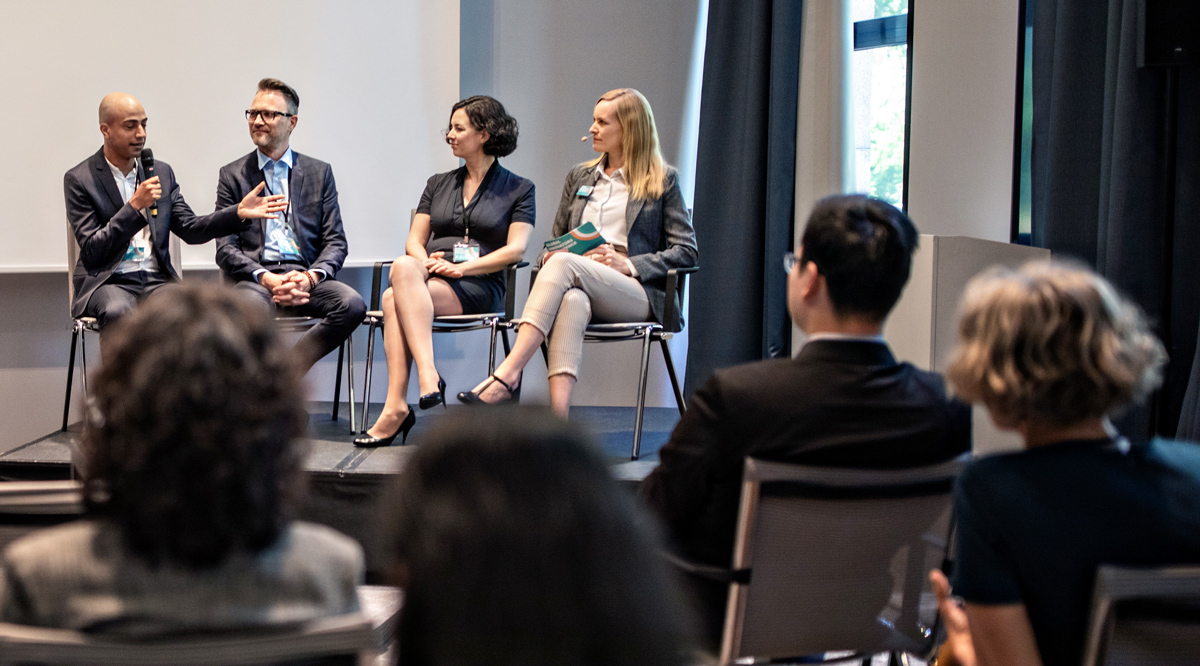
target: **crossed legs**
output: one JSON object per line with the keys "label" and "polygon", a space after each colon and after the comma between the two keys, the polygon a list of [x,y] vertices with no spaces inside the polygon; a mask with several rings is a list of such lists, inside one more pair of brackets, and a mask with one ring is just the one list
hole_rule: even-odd
{"label": "crossed legs", "polygon": [[382,412],[376,422],[366,433],[372,437],[386,437],[396,432],[410,410],[406,402],[411,367],[415,362],[421,395],[437,391],[439,377],[433,358],[432,325],[435,316],[462,314],[462,306],[452,288],[444,281],[436,277],[431,278],[420,261],[405,254],[392,264],[389,279],[390,286],[381,296],[381,306],[384,316],[384,346],[388,371],[388,392]]}
{"label": "crossed legs", "polygon": [[[571,396],[580,366],[584,333],[589,321],[644,321],[651,317],[651,310],[644,290],[638,280],[585,257],[566,253],[551,255],[540,271],[527,301],[513,350],[496,369],[493,375],[514,388],[519,384],[522,370],[545,340],[549,349],[549,385],[551,405],[555,412],[565,417],[568,413]],[[486,403],[501,401],[510,396],[503,385],[486,380],[474,389]]]}

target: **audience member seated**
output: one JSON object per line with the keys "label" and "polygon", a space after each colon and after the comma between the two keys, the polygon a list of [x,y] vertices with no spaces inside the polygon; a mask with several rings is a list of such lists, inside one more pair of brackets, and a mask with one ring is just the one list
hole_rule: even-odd
{"label": "audience member seated", "polygon": [[657,551],[661,542],[629,493],[616,484],[602,458],[578,429],[553,416],[549,410],[491,408],[472,419],[444,420],[425,438],[400,475],[388,528],[395,531],[395,582],[404,588],[405,600],[398,626],[398,664],[426,666],[567,666],[664,665],[692,663],[686,608]]}
{"label": "audience member seated", "polygon": [[274,328],[270,313],[232,289],[215,285],[167,285],[112,327],[109,351],[94,383],[83,435],[86,519],[32,534],[10,545],[0,558],[0,621],[139,637],[186,632],[294,623],[358,610],[356,587],[363,575],[363,555],[357,543],[331,529],[290,519],[303,493],[303,449],[295,443],[306,427],[300,371]]}
{"label": "audience member seated", "polygon": [[[660,452],[661,463],[643,485],[643,495],[662,519],[681,555],[697,564],[730,567],[745,457],[800,464],[887,469],[926,465],[953,458],[970,448],[970,411],[965,405],[948,399],[941,376],[896,361],[880,333],[908,278],[919,234],[907,216],[886,202],[862,196],[835,196],[819,201],[810,215],[796,255],[785,255],[791,319],[807,334],[807,341],[795,358],[765,361],[717,371],[693,397],[689,408]],[[720,641],[728,584],[696,580],[695,591],[704,619],[710,648]]]}
{"label": "audience member seated", "polygon": [[965,600],[965,612],[949,600],[949,586],[939,571],[932,573],[951,635],[950,647],[961,662],[1010,666],[1080,664],[1097,565],[1152,566],[1200,563],[1200,446],[1159,440],[1133,445],[1114,430],[1108,416],[1141,399],[1159,385],[1166,354],[1136,306],[1119,296],[1107,281],[1085,268],[1060,262],[1035,262],[1016,269],[994,269],[972,280],[963,298],[958,346],[946,373],[957,395],[985,406],[997,427],[1020,433],[1026,450],[981,458],[967,466],[956,489],[957,551],[953,590]]}

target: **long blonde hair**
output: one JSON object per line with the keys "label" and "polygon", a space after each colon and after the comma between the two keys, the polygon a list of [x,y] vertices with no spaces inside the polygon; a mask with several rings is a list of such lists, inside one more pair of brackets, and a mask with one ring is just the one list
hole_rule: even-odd
{"label": "long blonde hair", "polygon": [[[605,93],[596,101],[617,101],[616,117],[623,130],[622,150],[624,163],[624,176],[629,188],[630,198],[647,200],[660,198],[663,193],[667,169],[661,153],[653,112],[648,102],[640,92],[631,88],[619,88]],[[590,167],[598,165],[605,159],[603,155],[589,163]]]}

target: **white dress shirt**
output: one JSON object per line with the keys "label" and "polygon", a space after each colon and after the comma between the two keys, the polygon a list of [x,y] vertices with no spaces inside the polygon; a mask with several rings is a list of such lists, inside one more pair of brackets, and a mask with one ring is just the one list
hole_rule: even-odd
{"label": "white dress shirt", "polygon": [[[143,271],[150,273],[157,273],[160,269],[152,249],[152,240],[149,227],[147,224],[134,234],[122,260],[115,269],[115,273],[131,273]],[[124,203],[128,203],[137,188],[138,163],[135,159],[134,168],[127,174],[122,173],[121,169],[109,162],[109,166]],[[141,209],[140,214],[145,217],[146,211]]]}

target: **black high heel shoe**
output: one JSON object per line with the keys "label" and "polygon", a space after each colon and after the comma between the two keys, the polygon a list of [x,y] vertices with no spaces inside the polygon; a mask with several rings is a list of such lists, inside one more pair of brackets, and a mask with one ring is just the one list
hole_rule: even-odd
{"label": "black high heel shoe", "polygon": [[[515,387],[511,386],[507,383],[500,379],[494,374],[489,376],[487,382],[477,391],[460,392],[457,396],[458,400],[466,404],[502,404],[519,400],[521,381],[519,377]],[[479,395],[490,386],[492,382],[497,382],[507,390],[509,394],[508,398],[492,403],[487,403]]]}
{"label": "black high heel shoe", "polygon": [[416,420],[415,412],[410,409],[409,413],[402,422],[396,432],[389,436],[385,437],[373,437],[365,434],[353,440],[354,445],[358,447],[372,448],[391,445],[398,434],[402,436],[402,444],[406,442],[407,435],[415,424]]}
{"label": "black high heel shoe", "polygon": [[439,375],[438,384],[438,390],[424,395],[420,396],[418,404],[419,408],[423,410],[429,409],[440,403],[445,409],[446,405],[445,403],[446,383]]}

